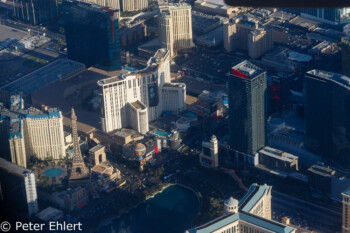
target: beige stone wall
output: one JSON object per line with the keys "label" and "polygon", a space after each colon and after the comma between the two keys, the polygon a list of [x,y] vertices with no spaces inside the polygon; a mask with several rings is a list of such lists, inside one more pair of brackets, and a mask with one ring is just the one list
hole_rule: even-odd
{"label": "beige stone wall", "polygon": [[84,0],[82,1],[87,2],[94,3],[101,6],[108,7],[116,9],[120,9],[120,5],[119,1],[121,0]]}
{"label": "beige stone wall", "polygon": [[11,162],[24,167],[27,167],[27,158],[25,148],[25,144],[23,138],[17,137],[16,136],[10,139],[9,139],[11,158]]}
{"label": "beige stone wall", "polygon": [[23,120],[23,135],[25,143],[26,152],[28,156],[34,156],[38,158],[43,160],[49,156],[50,156],[54,159],[62,159],[65,155],[65,149],[62,116],[61,118],[51,117],[53,118],[44,117],[39,119],[35,119],[27,118]]}
{"label": "beige stone wall", "polygon": [[148,0],[121,0],[121,7],[123,12],[128,11],[134,11],[143,10],[148,8]]}
{"label": "beige stone wall", "polygon": [[160,10],[160,36],[161,44],[163,48],[167,48],[170,52],[170,57],[174,56],[177,50],[182,49],[192,48],[194,46],[193,42],[192,23],[192,17],[191,6],[187,4],[181,3],[183,4],[177,4],[166,6],[162,6]]}

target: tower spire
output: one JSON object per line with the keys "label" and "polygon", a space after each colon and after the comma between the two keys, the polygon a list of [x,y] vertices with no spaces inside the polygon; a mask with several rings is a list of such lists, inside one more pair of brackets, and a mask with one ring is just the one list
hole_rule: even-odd
{"label": "tower spire", "polygon": [[81,154],[78,135],[77,126],[77,117],[75,113],[73,106],[71,110],[72,130],[73,144],[72,163],[72,167],[70,177],[70,181],[78,181],[81,179],[85,179],[89,177],[89,172],[85,165],[83,158]]}

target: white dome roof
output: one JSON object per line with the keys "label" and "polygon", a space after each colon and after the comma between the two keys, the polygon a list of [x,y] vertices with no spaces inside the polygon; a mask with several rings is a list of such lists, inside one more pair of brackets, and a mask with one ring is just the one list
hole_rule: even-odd
{"label": "white dome roof", "polygon": [[235,199],[231,196],[229,199],[225,200],[224,204],[227,206],[233,207],[234,206],[238,206],[239,203],[238,200]]}

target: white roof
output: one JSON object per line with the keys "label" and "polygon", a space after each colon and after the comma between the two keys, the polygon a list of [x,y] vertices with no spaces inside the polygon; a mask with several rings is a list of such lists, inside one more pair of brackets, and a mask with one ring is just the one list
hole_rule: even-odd
{"label": "white roof", "polygon": [[235,199],[231,196],[229,199],[225,200],[225,205],[230,206],[238,206],[239,203],[238,200]]}
{"label": "white roof", "polygon": [[230,7],[223,1],[225,0],[198,0],[195,2],[200,3],[204,2],[205,4],[205,6],[212,8],[218,8],[227,9]]}
{"label": "white roof", "polygon": [[300,62],[308,62],[312,60],[312,56],[305,54],[300,53],[293,51],[289,53],[288,59],[293,60]]}

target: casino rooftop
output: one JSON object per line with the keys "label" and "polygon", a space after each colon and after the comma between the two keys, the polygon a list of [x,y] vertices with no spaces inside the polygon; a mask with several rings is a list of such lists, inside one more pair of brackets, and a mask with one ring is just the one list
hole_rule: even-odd
{"label": "casino rooftop", "polygon": [[252,79],[263,73],[263,70],[261,68],[246,60],[242,62],[231,68],[231,74],[236,76],[248,79]]}
{"label": "casino rooftop", "polygon": [[115,76],[109,75],[112,77],[99,80],[97,83],[100,86],[104,86],[104,85],[113,83],[121,80],[125,80],[127,76],[132,75],[147,74],[156,70],[161,63],[165,61],[165,60],[168,55],[168,50],[164,49],[158,49],[154,56],[149,59],[147,63],[147,66],[142,69],[138,70],[130,71],[124,69],[117,74],[116,72]]}
{"label": "casino rooftop", "polygon": [[8,109],[4,107],[0,107],[0,120],[8,120],[10,123],[9,135],[9,139],[13,138],[15,136],[22,138],[22,129],[23,125],[21,121],[24,119],[36,119],[40,120],[41,119],[52,118],[56,117],[57,118],[61,118],[61,116],[59,108],[50,108],[46,111],[40,111],[40,110],[33,107],[32,107],[25,109],[20,109],[14,110]]}
{"label": "casino rooftop", "polygon": [[59,59],[43,67],[12,82],[1,88],[9,93],[16,93],[23,92],[24,95],[29,95],[33,92],[49,84],[58,80],[66,78],[79,72],[85,70],[85,65],[81,63],[72,60],[66,59]]}
{"label": "casino rooftop", "polygon": [[[282,224],[272,220],[261,217],[252,213],[251,214],[252,210],[267,193],[271,192],[271,186],[263,185],[258,185],[255,183],[250,186],[250,187],[247,193],[238,204],[239,209],[237,213],[227,213],[222,216],[211,221],[198,227],[186,231],[186,233],[201,233],[224,232],[229,232],[228,229],[232,227],[235,222],[248,224],[248,226],[255,226],[259,228],[259,232],[291,233],[293,233],[297,230],[292,227]],[[248,230],[240,224],[239,228],[237,223],[237,231],[230,231],[238,233],[243,232],[249,232],[242,229]]]}
{"label": "casino rooftop", "polygon": [[307,72],[308,75],[314,77],[327,80],[335,83],[349,90],[350,90],[350,78],[346,76],[341,74],[324,71],[315,69]]}

